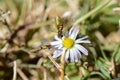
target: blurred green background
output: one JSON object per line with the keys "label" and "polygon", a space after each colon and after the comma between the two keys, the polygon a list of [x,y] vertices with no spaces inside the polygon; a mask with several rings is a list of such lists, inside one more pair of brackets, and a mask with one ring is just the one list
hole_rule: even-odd
{"label": "blurred green background", "polygon": [[[79,23],[76,25],[80,26],[80,33],[84,35],[88,35],[90,40],[93,44],[87,46],[89,53],[88,57],[83,55],[83,56],[81,60],[77,63],[68,63],[66,67],[65,72],[69,79],[72,80],[109,80],[120,77],[120,0],[0,0],[0,80],[12,80],[13,76],[13,61],[16,60],[17,64],[17,80],[58,80],[59,75],[60,73],[59,72],[45,54],[41,54],[41,51],[37,51],[35,50],[40,48],[40,46],[48,44],[51,41],[53,41],[54,37],[57,33],[57,29],[55,23],[55,18],[58,16],[62,18],[64,22],[63,31],[63,33],[66,33],[71,26],[79,19],[83,18],[85,16],[91,11],[95,10],[94,9],[108,1],[110,1],[109,3],[105,5],[100,9],[95,12],[84,19]],[[55,59],[58,63],[59,63],[59,59]]]}

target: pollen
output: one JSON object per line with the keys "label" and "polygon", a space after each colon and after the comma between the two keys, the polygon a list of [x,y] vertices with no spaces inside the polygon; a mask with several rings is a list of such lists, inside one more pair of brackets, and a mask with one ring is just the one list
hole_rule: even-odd
{"label": "pollen", "polygon": [[65,38],[62,43],[64,47],[66,47],[68,49],[72,48],[74,44],[74,40],[70,38]]}

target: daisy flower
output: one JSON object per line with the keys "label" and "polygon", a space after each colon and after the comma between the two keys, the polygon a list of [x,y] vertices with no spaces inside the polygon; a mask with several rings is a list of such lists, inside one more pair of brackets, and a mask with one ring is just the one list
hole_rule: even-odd
{"label": "daisy flower", "polygon": [[65,52],[66,49],[65,60],[67,62],[69,62],[70,59],[70,62],[78,62],[78,60],[82,57],[81,54],[82,52],[84,55],[88,55],[88,53],[87,49],[82,46],[81,44],[84,43],[91,43],[89,42],[91,41],[87,40],[88,36],[83,36],[85,37],[79,38],[77,39],[78,34],[79,32],[79,28],[77,27],[72,27],[68,33],[67,35],[69,36],[65,37],[67,36],[64,36],[61,38],[63,39],[59,38],[56,34],[55,39],[57,41],[50,42],[50,45],[54,47],[54,48],[58,48],[57,49],[53,54],[53,58],[57,58],[58,57],[64,52]]}

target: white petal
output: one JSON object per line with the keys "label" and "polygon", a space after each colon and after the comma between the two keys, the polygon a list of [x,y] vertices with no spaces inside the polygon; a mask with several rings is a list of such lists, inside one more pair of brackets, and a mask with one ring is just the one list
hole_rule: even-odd
{"label": "white petal", "polygon": [[65,57],[65,61],[68,62],[69,54],[69,50],[67,50]]}
{"label": "white petal", "polygon": [[74,41],[75,40],[78,34],[79,30],[79,28],[77,27],[75,28],[74,28],[70,36],[70,39],[71,37]]}
{"label": "white petal", "polygon": [[88,53],[87,49],[86,49],[82,46],[78,44],[75,44],[75,47],[83,53],[83,54],[88,55]]}
{"label": "white petal", "polygon": [[56,35],[55,34],[55,38],[54,36],[55,40],[60,41],[62,40]]}
{"label": "white petal", "polygon": [[68,35],[69,33],[69,37],[72,33],[74,28],[73,26],[69,31]]}
{"label": "white petal", "polygon": [[61,45],[62,44],[57,44],[59,45],[55,45],[52,47],[60,49]]}
{"label": "white petal", "polygon": [[70,49],[70,61],[73,62],[74,62],[74,53],[75,53],[73,49]]}
{"label": "white petal", "polygon": [[75,53],[74,52],[74,56],[75,62],[78,62],[78,58],[77,54],[78,54],[75,48],[73,49]]}
{"label": "white petal", "polygon": [[74,42],[79,43],[92,43],[88,40],[80,40],[78,39]]}
{"label": "white petal", "polygon": [[54,46],[62,43],[61,41],[54,41],[49,43],[51,44],[50,45]]}
{"label": "white petal", "polygon": [[59,57],[62,53],[63,51],[63,49],[59,49],[54,52],[52,57],[55,58]]}
{"label": "white petal", "polygon": [[88,36],[85,36],[76,40],[80,40],[80,41],[88,38]]}
{"label": "white petal", "polygon": [[77,54],[77,56],[79,59],[82,58],[80,51],[76,48],[75,47]]}
{"label": "white petal", "polygon": [[58,48],[59,49],[61,49],[63,46],[61,43]]}
{"label": "white petal", "polygon": [[63,41],[65,38],[65,36],[63,36],[62,39]]}

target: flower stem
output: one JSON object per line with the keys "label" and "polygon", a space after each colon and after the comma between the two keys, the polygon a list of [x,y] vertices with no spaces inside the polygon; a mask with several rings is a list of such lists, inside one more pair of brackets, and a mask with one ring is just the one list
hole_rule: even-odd
{"label": "flower stem", "polygon": [[66,49],[65,52],[62,54],[61,59],[61,64],[60,75],[59,80],[64,80],[65,70],[65,59]]}
{"label": "flower stem", "polygon": [[108,4],[113,0],[109,0],[105,2],[100,4],[100,5],[91,11],[87,13],[87,14],[82,17],[81,17],[77,20],[75,21],[73,25],[77,25],[78,24],[82,21],[86,19],[92,15],[106,6],[108,5],[106,4]]}

